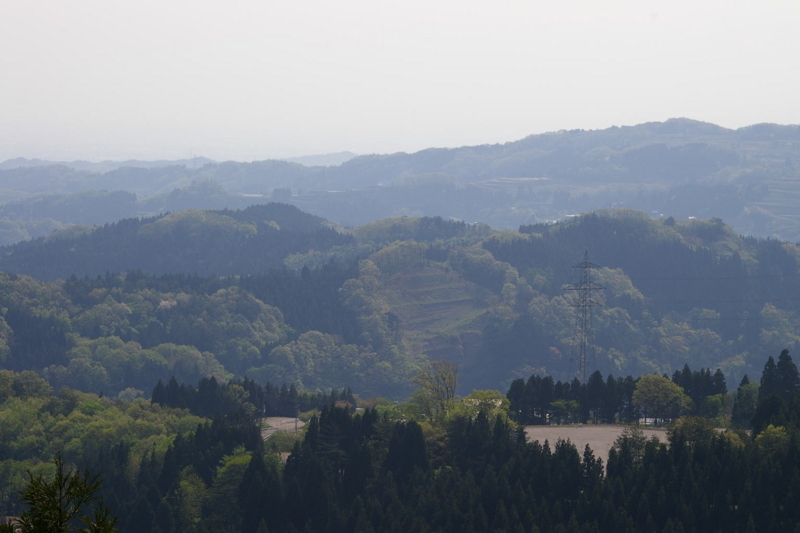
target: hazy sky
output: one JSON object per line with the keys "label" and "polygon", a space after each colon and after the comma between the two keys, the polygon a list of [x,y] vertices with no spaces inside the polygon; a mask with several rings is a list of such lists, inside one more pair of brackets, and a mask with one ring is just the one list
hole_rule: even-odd
{"label": "hazy sky", "polygon": [[251,160],[350,150],[359,153],[413,151],[427,147],[506,142],[534,133],[573,128],[595,129],[685,116],[734,128],[758,122],[800,123],[800,1],[708,0],[677,1],[529,0],[525,1],[415,0],[392,1],[212,0],[5,0],[0,7],[0,160],[21,156],[57,159],[183,158],[198,154],[217,159]]}

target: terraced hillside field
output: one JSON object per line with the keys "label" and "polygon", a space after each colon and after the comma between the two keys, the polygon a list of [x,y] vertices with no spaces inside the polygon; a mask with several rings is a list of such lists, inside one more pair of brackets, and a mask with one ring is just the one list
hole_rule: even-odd
{"label": "terraced hillside field", "polygon": [[752,204],[755,208],[755,216],[761,215],[764,219],[769,219],[774,232],[780,235],[791,235],[800,236],[800,210],[798,206],[800,202],[800,177],[783,177],[765,181],[769,192],[763,199]]}
{"label": "terraced hillside field", "polygon": [[404,344],[415,353],[423,353],[434,359],[451,359],[462,365],[468,365],[475,348],[475,339],[480,335],[479,320],[496,301],[497,297],[486,290],[464,279],[454,271],[436,265],[426,265],[392,276],[386,283],[383,290],[392,312],[401,319]]}

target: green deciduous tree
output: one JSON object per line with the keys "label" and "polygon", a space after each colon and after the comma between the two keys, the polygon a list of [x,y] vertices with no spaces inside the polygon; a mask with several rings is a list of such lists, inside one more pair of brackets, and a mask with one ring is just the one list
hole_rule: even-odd
{"label": "green deciduous tree", "polygon": [[411,381],[420,388],[412,399],[417,402],[424,416],[432,423],[442,423],[454,409],[458,377],[457,367],[455,363],[448,361],[433,361],[424,367]]}
{"label": "green deciduous tree", "polygon": [[477,417],[478,413],[482,411],[486,413],[490,420],[494,420],[498,415],[506,419],[508,415],[510,402],[508,398],[498,391],[492,390],[473,390],[473,392],[460,400],[453,411],[454,416],[464,416],[474,419]]}
{"label": "green deciduous tree", "polygon": [[788,447],[790,438],[785,427],[781,426],[775,426],[770,424],[756,437],[755,442],[760,448],[769,452],[775,452],[784,451]]}
{"label": "green deciduous tree", "polygon": [[681,439],[693,445],[702,442],[710,442],[716,434],[713,423],[707,419],[700,417],[687,416],[681,418],[673,423],[668,432],[669,438],[671,442],[675,442],[677,439]]}
{"label": "green deciduous tree", "polygon": [[690,407],[691,400],[684,392],[682,388],[667,378],[652,373],[641,377],[637,383],[633,396],[633,402],[643,413],[645,417],[662,418],[675,418]]}

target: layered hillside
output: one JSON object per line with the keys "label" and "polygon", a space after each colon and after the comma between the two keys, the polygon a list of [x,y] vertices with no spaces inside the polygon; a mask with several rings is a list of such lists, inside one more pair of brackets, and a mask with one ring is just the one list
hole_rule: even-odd
{"label": "layered hillside", "polygon": [[551,221],[602,208],[631,208],[667,217],[722,218],[739,233],[800,242],[800,128],[766,123],[733,130],[686,119],[593,131],[574,130],[535,135],[509,143],[356,157],[337,166],[311,167],[284,161],[233,162],[183,161],[168,165],[163,162],[130,162],[129,166],[89,165],[78,163],[49,165],[45,162],[10,161],[0,167],[0,229],[0,244],[46,235],[63,225],[109,223],[125,217],[146,216],[188,208],[233,209],[271,200],[291,203],[308,212],[352,228],[390,216],[438,216],[485,223],[497,228],[515,229],[521,225]]}
{"label": "layered hillside", "polygon": [[[653,219],[643,213],[625,210],[601,211],[556,224],[524,226],[518,231],[498,231],[486,226],[433,218],[388,218],[343,235],[289,206],[268,206],[237,212],[189,211],[95,229],[85,235],[21,244],[3,249],[5,275],[1,300],[4,367],[41,372],[55,385],[64,384],[90,391],[111,393],[177,374],[188,382],[203,376],[249,376],[260,381],[296,383],[313,390],[349,386],[358,394],[395,396],[407,393],[408,380],[427,359],[446,359],[459,363],[462,389],[503,388],[515,378],[543,372],[565,380],[574,375],[574,295],[563,288],[577,280],[574,267],[586,254],[599,266],[590,273],[605,290],[597,291],[590,367],[615,375],[673,372],[688,363],[692,368],[720,368],[733,380],[758,373],[765,355],[798,347],[800,324],[800,249],[793,243],[740,237],[720,220]],[[101,231],[113,236],[114,248],[104,250],[105,240],[94,240]],[[55,283],[34,280],[20,274],[63,279]],[[258,245],[259,232],[281,240]],[[158,250],[158,262],[138,256]],[[224,277],[205,275],[219,268]],[[321,246],[319,232],[331,239]]]}
{"label": "layered hillside", "polygon": [[144,219],[133,218],[102,226],[72,226],[55,232],[45,238],[20,243],[0,249],[0,270],[31,275],[41,279],[52,280],[77,275],[97,276],[110,272],[142,271],[151,274],[182,273],[202,275],[227,275],[255,273],[282,266],[285,258],[294,253],[323,250],[353,242],[353,238],[334,229],[321,218],[303,212],[292,206],[274,203],[267,205],[253,206],[243,210],[187,210]]}

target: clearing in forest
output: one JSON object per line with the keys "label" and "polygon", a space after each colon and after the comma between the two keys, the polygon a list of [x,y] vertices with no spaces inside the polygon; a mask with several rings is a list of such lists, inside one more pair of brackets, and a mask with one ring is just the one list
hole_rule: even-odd
{"label": "clearing in forest", "polygon": [[[611,425],[573,425],[567,426],[545,425],[537,425],[535,426],[526,426],[526,433],[529,441],[539,441],[543,444],[546,439],[552,450],[559,439],[572,441],[582,456],[585,447],[587,443],[594,452],[595,457],[602,459],[605,466],[608,459],[608,453],[614,442],[627,426]],[[662,442],[666,442],[666,429],[643,429],[644,436],[649,439],[652,435],[658,437]]]}

